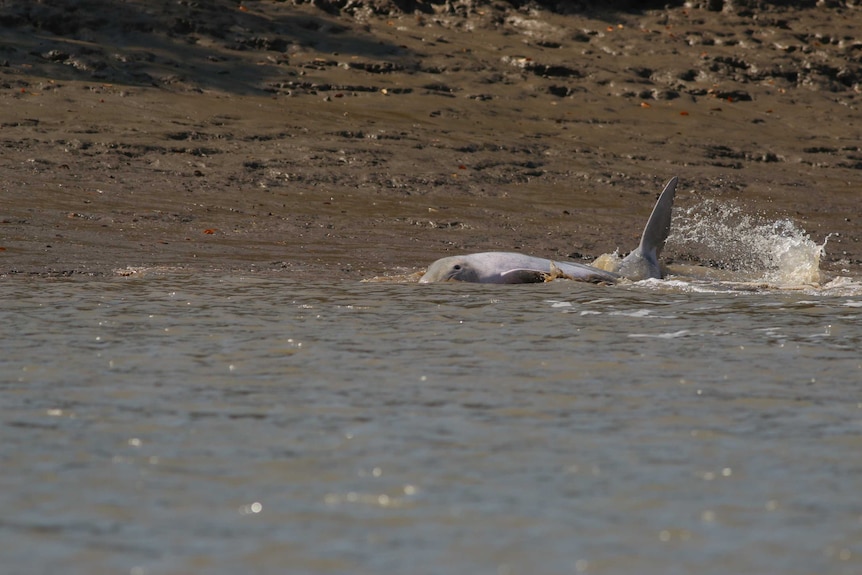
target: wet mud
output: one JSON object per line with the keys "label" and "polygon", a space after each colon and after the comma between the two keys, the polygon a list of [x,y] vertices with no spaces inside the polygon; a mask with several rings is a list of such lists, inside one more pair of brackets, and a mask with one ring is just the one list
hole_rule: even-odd
{"label": "wet mud", "polygon": [[[271,271],[345,279],[417,272],[438,257],[466,251],[513,250],[553,259],[587,261],[609,251],[633,249],[660,188],[673,175],[681,176],[677,204],[688,210],[707,200],[733,201],[757,217],[789,218],[821,244],[829,237],[822,263],[828,275],[857,275],[862,263],[860,96],[862,69],[862,10],[849,3],[696,2],[646,10],[613,4],[473,2],[115,2],[111,1],[0,4],[0,274],[57,276],[131,274],[145,269]],[[666,255],[679,264],[711,263],[711,257],[675,245],[672,237]]]}

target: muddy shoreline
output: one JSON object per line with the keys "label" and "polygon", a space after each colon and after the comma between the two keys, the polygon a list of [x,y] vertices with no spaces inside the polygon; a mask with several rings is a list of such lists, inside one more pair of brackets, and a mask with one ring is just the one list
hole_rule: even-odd
{"label": "muddy shoreline", "polygon": [[[586,9],[563,14],[540,6],[474,2],[460,6],[429,4],[410,11],[368,2],[349,12],[287,2],[211,2],[206,9],[172,2],[92,2],[0,8],[4,43],[0,57],[0,196],[0,274],[7,276],[107,276],[149,269],[270,271],[346,280],[416,272],[438,257],[464,251],[517,250],[544,257],[587,261],[609,251],[633,249],[656,195],[669,176],[680,175],[679,207],[692,207],[708,197],[738,202],[754,215],[792,219],[820,244],[830,235],[822,267],[830,275],[858,275],[862,258],[859,176],[862,165],[859,110],[862,69],[862,10],[845,3],[793,8],[727,2],[722,11],[683,6],[639,11]],[[705,256],[670,243],[667,256],[683,263],[703,263]]]}

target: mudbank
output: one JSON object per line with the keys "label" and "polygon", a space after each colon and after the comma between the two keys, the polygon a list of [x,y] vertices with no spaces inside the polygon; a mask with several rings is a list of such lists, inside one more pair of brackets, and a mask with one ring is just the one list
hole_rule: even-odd
{"label": "mudbank", "polygon": [[[858,180],[862,163],[858,123],[862,69],[862,11],[847,2],[798,3],[794,8],[754,2],[706,2],[636,10],[622,2],[600,11],[588,4],[480,2],[213,2],[205,3],[88,1],[0,6],[3,43],[0,47],[0,274],[103,275],[161,266],[184,269],[269,270],[356,279],[393,272],[410,273],[446,254],[485,251],[520,251],[549,259],[583,261],[636,243],[658,189],[672,174],[681,176],[677,204],[691,209],[706,199],[737,202],[749,214],[792,219],[820,244],[831,233],[823,263],[827,273],[858,275],[862,258]],[[722,264],[675,242],[671,235],[664,255],[678,262]]]}

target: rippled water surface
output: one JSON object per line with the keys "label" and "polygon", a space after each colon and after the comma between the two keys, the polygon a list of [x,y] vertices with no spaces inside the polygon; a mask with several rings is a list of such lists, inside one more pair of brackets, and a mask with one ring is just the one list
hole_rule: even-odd
{"label": "rippled water surface", "polygon": [[7,280],[3,283],[0,430],[0,555],[7,573],[485,573],[794,574],[862,572],[862,295],[857,291],[746,291],[682,289],[672,281],[610,288],[559,281],[541,285],[503,286],[296,282],[287,277],[145,276],[98,281]]}

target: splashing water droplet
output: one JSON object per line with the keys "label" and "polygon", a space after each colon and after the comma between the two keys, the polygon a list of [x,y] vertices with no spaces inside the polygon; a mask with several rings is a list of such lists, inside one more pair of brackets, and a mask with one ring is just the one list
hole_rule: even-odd
{"label": "splashing water droplet", "polygon": [[706,200],[688,209],[679,210],[674,218],[671,235],[668,240],[669,247],[675,251],[688,251],[705,261],[709,261],[715,266],[753,275],[758,279],[774,284],[793,285],[816,283],[820,281],[820,258],[827,242],[820,245],[814,242],[805,231],[788,219],[771,220],[744,213],[741,207],[731,203]]}

